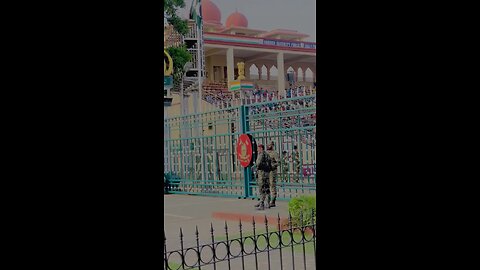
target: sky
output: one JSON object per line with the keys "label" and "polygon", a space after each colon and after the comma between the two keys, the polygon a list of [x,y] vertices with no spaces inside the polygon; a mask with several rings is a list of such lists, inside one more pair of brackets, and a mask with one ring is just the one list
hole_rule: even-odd
{"label": "sky", "polygon": [[[249,23],[249,28],[260,30],[286,29],[295,30],[310,35],[305,41],[316,41],[316,0],[211,0],[220,10],[222,15],[221,20],[224,25],[228,16],[236,10],[245,15]],[[191,4],[191,0],[185,0],[186,6],[186,10],[183,14],[187,14]]]}

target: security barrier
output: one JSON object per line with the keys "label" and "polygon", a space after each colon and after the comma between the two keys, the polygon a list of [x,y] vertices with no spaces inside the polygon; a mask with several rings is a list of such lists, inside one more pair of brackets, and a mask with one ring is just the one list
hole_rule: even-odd
{"label": "security barrier", "polygon": [[[181,249],[172,250],[167,247],[167,242],[173,240],[164,238],[164,269],[168,270],[187,269],[256,269],[316,269],[316,221],[314,211],[307,213],[301,213],[300,224],[294,225],[290,214],[287,223],[282,222],[279,215],[276,221],[269,224],[267,217],[263,220],[255,222],[255,218],[252,218],[252,231],[248,230],[246,224],[242,225],[242,220],[238,222],[239,233],[238,237],[230,230],[226,221],[224,229],[215,228],[211,224],[210,231],[211,241],[200,243],[198,227],[195,233],[196,245],[184,246],[184,236],[181,227],[179,235]],[[308,221],[304,223],[304,217],[310,217]],[[223,238],[224,235],[225,240],[217,240]]]}
{"label": "security barrier", "polygon": [[165,175],[168,180],[167,192],[172,193],[205,195],[246,198],[253,198],[257,196],[256,174],[255,167],[243,168],[237,158],[236,149],[238,136],[244,133],[252,135],[256,143],[266,145],[273,141],[275,145],[275,150],[282,161],[277,171],[277,192],[279,200],[286,199],[306,193],[316,193],[316,95],[311,95],[260,103],[256,103],[212,111],[199,114],[193,114],[165,119],[164,128],[164,157]]}

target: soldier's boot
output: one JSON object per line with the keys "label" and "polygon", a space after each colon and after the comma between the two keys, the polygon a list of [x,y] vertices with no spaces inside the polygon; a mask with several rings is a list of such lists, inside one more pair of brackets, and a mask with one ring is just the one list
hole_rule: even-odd
{"label": "soldier's boot", "polygon": [[263,200],[261,203],[260,201],[260,205],[255,209],[258,210],[264,210],[265,208]]}
{"label": "soldier's boot", "polygon": [[259,204],[254,205],[255,208],[259,207],[261,204],[261,202],[257,203]]}
{"label": "soldier's boot", "polygon": [[275,203],[276,198],[273,198],[271,202],[269,203],[269,207],[275,207],[276,206]]}

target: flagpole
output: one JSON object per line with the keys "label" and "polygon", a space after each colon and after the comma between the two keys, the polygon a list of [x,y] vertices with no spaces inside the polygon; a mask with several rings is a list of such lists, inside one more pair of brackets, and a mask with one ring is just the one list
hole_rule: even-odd
{"label": "flagpole", "polygon": [[203,105],[202,99],[203,93],[202,88],[203,78],[202,55],[202,49],[203,45],[201,44],[202,40],[202,33],[201,28],[200,30],[201,25],[197,27],[197,35],[198,39],[197,48],[197,59],[198,75],[198,79],[199,103],[199,107],[200,111],[198,112],[202,113],[203,112],[203,108],[202,103]]}
{"label": "flagpole", "polygon": [[[205,173],[205,155],[204,146],[202,114],[203,112],[203,101],[202,103],[203,93],[202,89],[203,73],[202,61],[203,56],[202,51],[203,47],[202,40],[203,40],[202,33],[202,19],[201,4],[201,0],[198,0],[198,10],[197,17],[195,21],[196,22],[197,40],[197,62],[198,94],[198,103],[199,113],[198,115],[200,119],[199,124],[200,122],[199,128],[200,133],[199,133],[202,138],[200,140],[201,176],[204,181],[204,185],[203,189],[205,192],[207,188],[206,181],[207,181]],[[197,18],[200,17],[200,20]]]}
{"label": "flagpole", "polygon": [[199,17],[200,15],[200,20],[197,20],[197,24],[198,50],[198,55],[197,59],[198,65],[199,90],[199,100],[200,104],[199,105],[200,113],[204,112],[203,111],[203,104],[202,100],[203,96],[203,65],[202,67],[203,61],[203,29],[203,17],[201,5],[202,5],[201,0],[199,0],[198,3],[199,7],[198,12]]}

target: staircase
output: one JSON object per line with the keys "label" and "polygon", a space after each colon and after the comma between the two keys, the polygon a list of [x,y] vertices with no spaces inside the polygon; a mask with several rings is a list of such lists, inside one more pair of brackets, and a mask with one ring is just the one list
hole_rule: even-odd
{"label": "staircase", "polygon": [[[186,74],[190,71],[197,71],[194,77],[188,77],[178,78],[174,79],[173,87],[170,91],[171,93],[180,94],[181,90],[182,82],[183,79],[183,90],[184,96],[189,96],[190,93],[194,91],[198,91],[198,79],[197,54],[198,50],[194,47],[192,48],[187,48],[188,51],[192,56],[191,64],[189,70],[184,70],[182,74]],[[183,36],[174,30],[173,26],[169,25],[164,25],[164,48],[171,47],[175,47],[182,46],[186,44],[186,39],[191,41],[196,39],[196,26],[194,21],[190,20],[188,22],[189,29],[189,33],[185,36]]]}
{"label": "staircase", "polygon": [[[193,91],[198,91],[198,79],[195,77],[185,77],[183,78],[184,96],[188,96],[189,93]],[[180,94],[181,90],[181,82],[180,80],[176,80],[175,79],[173,88],[171,89],[171,93],[173,93]]]}

